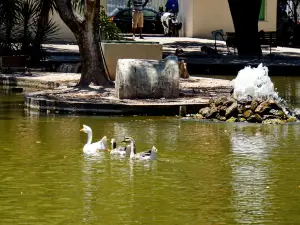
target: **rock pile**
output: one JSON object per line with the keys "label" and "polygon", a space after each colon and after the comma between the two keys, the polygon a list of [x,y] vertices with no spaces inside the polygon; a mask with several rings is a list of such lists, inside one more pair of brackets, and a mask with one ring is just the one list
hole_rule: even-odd
{"label": "rock pile", "polygon": [[209,102],[209,107],[201,108],[198,114],[192,115],[193,118],[200,119],[208,119],[220,121],[233,122],[248,122],[255,123],[278,124],[282,124],[290,122],[295,122],[298,120],[292,116],[287,114],[283,108],[273,99],[265,100],[260,100],[238,101],[230,96],[222,96],[215,99],[211,99]]}

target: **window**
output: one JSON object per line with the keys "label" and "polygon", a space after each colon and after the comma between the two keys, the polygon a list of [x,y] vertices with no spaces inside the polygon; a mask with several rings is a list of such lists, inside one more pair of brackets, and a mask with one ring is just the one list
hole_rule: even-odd
{"label": "window", "polygon": [[262,0],[262,1],[259,17],[259,21],[264,21],[265,19],[265,0]]}
{"label": "window", "polygon": [[126,17],[130,17],[132,13],[131,10],[126,10],[122,12],[120,12],[119,17],[123,17],[121,18]]}
{"label": "window", "polygon": [[146,10],[143,10],[144,17],[156,17],[157,16],[156,12],[153,12],[155,11],[144,9]]}

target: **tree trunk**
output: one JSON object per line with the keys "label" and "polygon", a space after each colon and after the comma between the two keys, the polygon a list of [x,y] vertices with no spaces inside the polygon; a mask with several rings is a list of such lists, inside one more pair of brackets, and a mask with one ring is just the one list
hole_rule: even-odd
{"label": "tree trunk", "polygon": [[71,0],[55,0],[59,14],[62,19],[70,29],[71,29],[75,36],[78,44],[81,57],[81,77],[79,82],[77,86],[86,87],[92,82],[98,85],[111,85],[112,83],[108,78],[105,73],[102,57],[100,50],[100,0],[85,0],[84,15],[84,19],[73,10]]}
{"label": "tree trunk", "polygon": [[99,36],[99,31],[94,33],[94,30],[100,28],[94,28],[89,23],[85,23],[86,28],[78,35],[77,41],[79,48],[81,56],[81,77],[78,86],[88,86],[92,82],[96,84],[101,85],[108,83],[108,79],[104,76],[105,72],[103,65],[102,57],[101,55],[99,41],[100,41]]}
{"label": "tree trunk", "polygon": [[258,24],[259,16],[261,5],[262,0],[228,0],[229,5],[235,30],[236,37],[237,43],[237,47],[239,56],[261,56],[262,52],[260,44],[258,29]]}

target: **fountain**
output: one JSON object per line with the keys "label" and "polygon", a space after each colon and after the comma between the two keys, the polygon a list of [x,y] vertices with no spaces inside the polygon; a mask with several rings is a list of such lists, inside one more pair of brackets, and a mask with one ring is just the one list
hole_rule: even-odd
{"label": "fountain", "polygon": [[268,68],[260,64],[256,69],[249,66],[239,71],[239,72],[236,78],[232,80],[233,92],[231,96],[222,96],[212,99],[210,99],[208,107],[203,108],[196,114],[191,116],[197,119],[209,119],[218,121],[237,122],[268,123],[266,124],[281,124],[298,121],[294,112],[287,108],[283,99],[281,99],[276,91],[275,92],[274,86],[268,74]]}

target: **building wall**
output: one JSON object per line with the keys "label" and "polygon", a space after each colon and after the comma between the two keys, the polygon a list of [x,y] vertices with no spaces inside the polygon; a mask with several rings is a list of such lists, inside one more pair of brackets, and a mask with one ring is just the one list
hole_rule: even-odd
{"label": "building wall", "polygon": [[[182,28],[180,32],[180,36],[193,37],[193,31],[194,25],[193,27],[194,15],[193,6],[196,1],[191,0],[182,1],[180,0],[179,3],[179,12],[178,17],[179,21],[183,24]],[[190,1],[189,2],[188,5],[186,1]]]}
{"label": "building wall", "polygon": [[54,20],[59,27],[59,31],[58,35],[56,35],[55,39],[52,41],[57,42],[76,42],[75,37],[72,32],[69,28],[62,20],[57,12],[54,12],[54,13],[51,18]]}
{"label": "building wall", "polygon": [[[61,19],[58,13],[54,11],[54,16],[53,14],[52,18],[59,26],[60,27],[60,31],[58,35],[57,34],[56,39],[55,41],[60,42],[74,42],[76,41],[74,36],[70,29],[69,29]],[[128,1],[129,0],[101,0],[101,5],[104,5],[108,15],[114,8],[119,7],[126,6]],[[153,7],[158,9],[159,6],[163,6],[166,4],[167,0],[149,0],[148,5],[149,6]]]}
{"label": "building wall", "polygon": [[[222,29],[226,32],[234,32],[234,28],[232,20],[228,3],[228,0],[183,0],[179,0],[180,2],[181,17],[186,17],[182,19],[183,23],[183,30],[181,34],[183,36],[192,37],[211,38],[211,31],[216,30]],[[266,0],[265,9],[265,21],[259,21],[259,30],[272,31],[276,31],[277,4],[277,0]],[[189,1],[188,5],[187,1]]]}
{"label": "building wall", "polygon": [[[234,28],[228,3],[228,0],[179,0],[179,20],[184,24],[180,34],[181,36],[192,37],[211,38],[211,31],[221,29],[227,32],[234,32]],[[259,29],[267,31],[276,31],[277,9],[277,0],[265,0],[265,4],[266,8],[265,13],[265,21],[259,21]],[[52,18],[60,25],[60,32],[57,36],[57,41],[75,42],[75,38],[70,29],[66,26],[57,13],[55,13]],[[108,11],[115,7],[124,5],[129,0],[101,0],[101,3],[106,5]],[[162,5],[165,5],[166,0],[149,0],[149,5],[157,8]]]}

